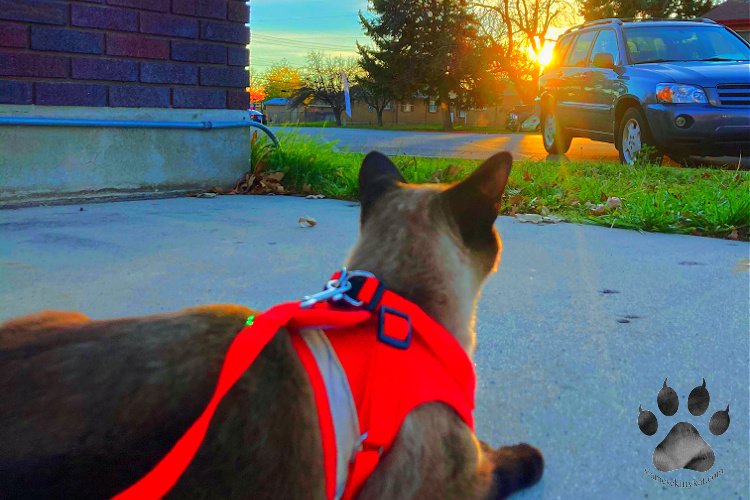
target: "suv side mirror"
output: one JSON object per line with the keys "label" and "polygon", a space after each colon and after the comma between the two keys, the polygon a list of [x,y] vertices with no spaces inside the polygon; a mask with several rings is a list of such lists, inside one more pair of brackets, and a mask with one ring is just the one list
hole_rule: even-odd
{"label": "suv side mirror", "polygon": [[609,53],[598,53],[594,55],[593,64],[594,67],[601,68],[614,69],[615,65],[613,56]]}

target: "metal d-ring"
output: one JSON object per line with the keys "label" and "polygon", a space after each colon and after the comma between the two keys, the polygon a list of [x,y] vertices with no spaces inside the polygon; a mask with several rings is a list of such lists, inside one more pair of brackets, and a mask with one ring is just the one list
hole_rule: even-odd
{"label": "metal d-ring", "polygon": [[353,271],[350,275],[343,266],[339,277],[333,280],[329,280],[324,290],[312,295],[303,297],[300,307],[304,308],[308,308],[319,302],[330,301],[337,302],[343,300],[350,305],[358,307],[365,303],[355,299],[345,294],[353,287],[349,279],[350,277],[359,276],[369,277],[374,275],[363,271]]}

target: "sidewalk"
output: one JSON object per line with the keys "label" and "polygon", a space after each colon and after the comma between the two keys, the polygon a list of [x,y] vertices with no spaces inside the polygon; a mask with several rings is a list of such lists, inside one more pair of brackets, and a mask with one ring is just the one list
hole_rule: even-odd
{"label": "sidewalk", "polygon": [[[652,498],[664,495],[694,498],[747,498],[750,479],[748,424],[748,298],[747,243],[695,237],[643,233],[569,224],[535,226],[504,217],[498,221],[505,248],[499,272],[489,280],[480,303],[477,320],[477,434],[492,444],[526,441],[542,448],[548,465],[542,483],[517,498]],[[353,202],[265,196],[226,196],[209,199],[187,198],[0,210],[0,321],[44,308],[80,310],[94,318],[157,313],[204,303],[232,302],[263,308],[317,291],[344,260],[357,235],[359,209]],[[657,472],[650,460],[654,448],[676,422],[690,421],[714,450],[717,462],[709,472]],[[693,417],[686,409],[687,395],[705,376],[711,397],[710,409],[701,417]],[[663,417],[656,406],[656,396],[666,376],[680,398],[680,409],[674,417]],[[707,430],[709,416],[730,404],[731,426],[723,436],[714,436]],[[638,404],[654,412],[660,420],[657,434],[646,438],[637,427]],[[687,488],[661,484],[643,470],[667,480],[694,481],[722,473],[706,485]],[[313,216],[319,224],[306,230],[296,223],[299,216]]]}

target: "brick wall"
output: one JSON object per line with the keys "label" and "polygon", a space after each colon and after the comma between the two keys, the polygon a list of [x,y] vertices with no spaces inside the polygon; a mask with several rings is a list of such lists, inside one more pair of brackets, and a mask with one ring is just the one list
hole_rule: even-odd
{"label": "brick wall", "polygon": [[81,106],[202,108],[221,109],[248,109],[249,99],[245,89],[248,83],[246,46],[249,40],[249,31],[245,26],[249,13],[244,0],[0,0],[0,104],[74,105]]}

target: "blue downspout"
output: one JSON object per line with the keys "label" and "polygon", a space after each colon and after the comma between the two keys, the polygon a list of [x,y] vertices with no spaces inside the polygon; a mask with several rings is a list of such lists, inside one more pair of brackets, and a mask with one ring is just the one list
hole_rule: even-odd
{"label": "blue downspout", "polygon": [[206,130],[245,127],[254,127],[260,129],[269,136],[275,146],[279,147],[279,141],[273,132],[263,124],[253,121],[204,121],[198,122],[176,121],[115,120],[87,119],[48,118],[33,117],[0,117],[0,125],[37,126],[82,127],[136,128],[181,129],[189,129]]}

